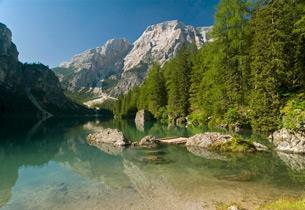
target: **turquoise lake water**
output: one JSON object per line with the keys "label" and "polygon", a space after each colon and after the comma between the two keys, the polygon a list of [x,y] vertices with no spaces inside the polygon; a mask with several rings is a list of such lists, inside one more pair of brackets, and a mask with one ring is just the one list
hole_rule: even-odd
{"label": "turquoise lake water", "polygon": [[[169,128],[158,123],[152,123],[145,128],[137,128],[133,122],[82,118],[59,119],[53,118],[38,124],[34,121],[21,119],[1,120],[0,137],[0,210],[67,209],[214,209],[222,203],[236,203],[248,209],[254,209],[261,204],[285,196],[298,196],[303,195],[305,182],[305,158],[303,163],[303,157],[276,153],[234,154],[223,154],[211,153],[201,154],[189,151],[182,145],[163,145],[156,148],[146,149],[129,148],[114,154],[110,154],[95,146],[86,143],[86,135],[102,128],[118,128],[131,140],[136,141],[148,134],[160,137],[171,136],[188,136],[208,130],[201,128]],[[244,138],[250,138],[249,134]]]}

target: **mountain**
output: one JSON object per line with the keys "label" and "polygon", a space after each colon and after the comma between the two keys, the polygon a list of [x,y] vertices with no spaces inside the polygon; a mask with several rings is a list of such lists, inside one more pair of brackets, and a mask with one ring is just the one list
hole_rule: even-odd
{"label": "mountain", "polygon": [[195,27],[186,25],[179,21],[176,20],[172,21],[168,21],[153,25],[148,27],[138,39],[134,43],[133,49],[128,54],[124,60],[124,72],[134,69],[137,69],[146,64],[151,64],[155,61],[158,61],[161,65],[174,56],[183,44],[188,43],[194,43],[198,48],[202,46],[205,41],[206,43],[208,38],[207,33],[210,29],[210,27],[201,27],[195,28]]}
{"label": "mountain", "polygon": [[74,91],[82,92],[86,94],[94,92],[105,98],[105,95],[116,96],[127,92],[134,87],[140,85],[143,81],[150,66],[153,62],[158,62],[162,65],[167,61],[172,58],[183,45],[187,43],[193,43],[199,48],[206,42],[210,40],[208,33],[212,27],[195,27],[184,24],[177,20],[172,20],[149,26],[137,40],[131,46],[126,39],[111,40],[107,41],[105,45],[84,52],[74,57],[70,61],[62,63],[59,67],[54,69],[55,73],[59,77],[63,87],[70,91]]}
{"label": "mountain", "polygon": [[18,61],[18,52],[16,47],[12,40],[12,33],[4,24],[0,23],[0,104],[0,116],[9,115],[7,116],[15,115],[42,116],[63,115],[72,114],[89,113],[89,110],[72,102],[66,98],[64,94],[58,79],[55,75],[53,71],[43,64],[23,64]]}
{"label": "mountain", "polygon": [[86,90],[95,88],[94,91],[96,93],[101,93],[101,88],[107,88],[107,80],[115,80],[117,76],[121,74],[124,62],[124,58],[131,49],[132,45],[125,39],[111,39],[106,42],[103,46],[88,50],[80,54],[73,57],[70,61],[61,63],[58,69],[57,67],[55,71],[61,82],[66,89],[70,91],[81,90]]}

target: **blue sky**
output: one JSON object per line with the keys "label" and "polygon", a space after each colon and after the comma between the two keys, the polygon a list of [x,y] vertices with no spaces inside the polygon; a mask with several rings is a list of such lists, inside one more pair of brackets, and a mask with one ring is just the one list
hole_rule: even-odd
{"label": "blue sky", "polygon": [[87,49],[102,45],[106,41],[111,38],[120,38],[125,37],[131,42],[135,41],[141,34],[147,26],[167,20],[177,19],[194,26],[203,26],[212,25],[215,9],[219,0],[0,0],[0,21],[8,26],[13,31],[13,40],[17,46],[20,54],[19,59],[24,62],[40,62],[53,67],[79,53]]}

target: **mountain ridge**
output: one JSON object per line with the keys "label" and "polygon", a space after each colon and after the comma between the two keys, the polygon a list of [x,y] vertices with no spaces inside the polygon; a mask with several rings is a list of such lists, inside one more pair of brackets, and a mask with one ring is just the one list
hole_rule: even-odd
{"label": "mountain ridge", "polygon": [[[139,85],[143,82],[149,68],[155,61],[162,65],[174,56],[183,45],[188,43],[193,44],[199,49],[205,43],[211,40],[208,34],[212,26],[202,27],[196,27],[185,24],[178,20],[171,20],[151,25],[146,28],[136,41],[130,44],[126,38],[108,40],[104,45],[91,49],[85,51],[76,55],[69,61],[61,63],[58,68],[54,68],[56,74],[59,78],[63,87],[69,91],[74,92],[92,93],[92,89],[97,92],[96,97],[108,95],[114,97],[116,97],[127,92],[134,87]],[[105,59],[113,60],[117,62],[117,68],[110,68],[106,65],[100,65],[102,61],[94,57],[100,48],[106,49],[110,42],[115,42],[120,40],[124,40],[124,47],[112,48],[112,51],[118,51],[122,53],[104,55]],[[90,53],[94,55],[89,56]]]}

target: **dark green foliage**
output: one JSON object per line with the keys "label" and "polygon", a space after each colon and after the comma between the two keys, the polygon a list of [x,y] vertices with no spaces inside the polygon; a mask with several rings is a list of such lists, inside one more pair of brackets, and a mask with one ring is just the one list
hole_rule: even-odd
{"label": "dark green foliage", "polygon": [[254,35],[251,50],[252,93],[250,102],[251,114],[251,120],[253,127],[257,130],[267,131],[271,129],[276,129],[279,123],[279,111],[286,93],[293,91],[300,86],[299,82],[302,75],[297,73],[297,69],[301,67],[304,71],[304,66],[296,68],[294,64],[300,62],[295,60],[295,50],[296,44],[294,41],[294,35],[293,31],[296,20],[296,1],[290,0],[279,0],[277,1],[272,1],[268,4],[262,7],[257,9],[252,19],[252,28]]}
{"label": "dark green foliage", "polygon": [[171,122],[186,117],[194,125],[207,124],[211,126],[240,127],[251,127],[256,130],[266,132],[274,130],[282,125],[291,129],[297,129],[303,121],[302,114],[305,110],[303,97],[290,97],[305,92],[305,3],[300,0],[268,0],[256,1],[252,4],[245,0],[221,0],[217,9],[213,31],[208,35],[213,37],[213,42],[206,43],[201,49],[196,50],[194,46],[184,46],[176,56],[165,64],[162,68],[156,64],[152,66],[143,85],[120,98],[115,107],[118,116],[124,116],[130,111],[134,112],[140,109],[147,109],[158,119],[167,119]]}
{"label": "dark green foliage", "polygon": [[165,76],[167,82],[166,84],[168,92],[168,113],[170,119],[176,119],[180,117],[186,117],[190,112],[190,95],[191,77],[190,79],[193,64],[191,59],[195,49],[192,45],[183,47],[177,55],[177,56],[164,66],[164,70]]}

